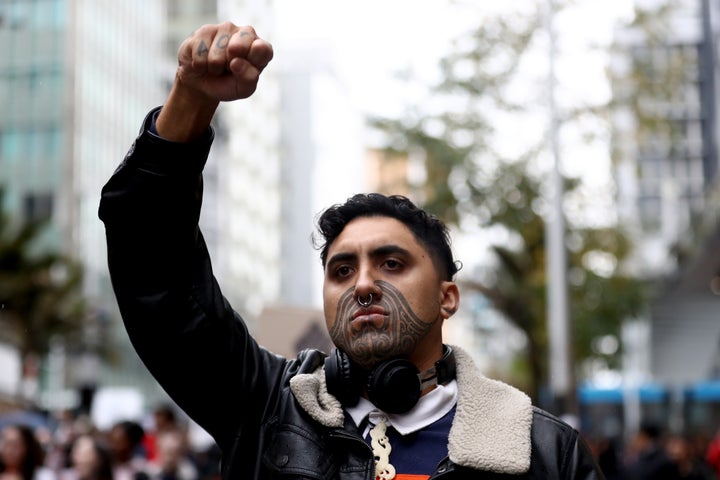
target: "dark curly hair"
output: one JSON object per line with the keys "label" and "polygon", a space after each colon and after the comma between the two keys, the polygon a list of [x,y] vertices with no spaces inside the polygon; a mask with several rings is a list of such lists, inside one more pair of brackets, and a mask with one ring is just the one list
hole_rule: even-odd
{"label": "dark curly hair", "polygon": [[443,276],[443,280],[452,280],[459,268],[453,258],[449,232],[447,226],[435,216],[418,207],[406,197],[399,195],[388,196],[378,193],[357,194],[348,199],[345,203],[331,206],[320,215],[317,222],[317,230],[322,239],[315,238],[315,246],[320,252],[320,256],[323,268],[325,267],[329,248],[348,223],[359,217],[385,216],[397,219],[409,228],[416,239],[428,250],[439,273]]}

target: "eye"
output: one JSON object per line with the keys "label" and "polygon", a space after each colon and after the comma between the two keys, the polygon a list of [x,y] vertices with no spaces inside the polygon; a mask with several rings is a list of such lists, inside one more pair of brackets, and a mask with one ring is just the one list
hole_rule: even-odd
{"label": "eye", "polygon": [[383,266],[385,269],[393,271],[401,269],[404,265],[399,261],[395,259],[391,258],[387,259],[383,262]]}
{"label": "eye", "polygon": [[353,270],[350,266],[346,265],[341,265],[334,270],[334,274],[336,277],[343,278],[348,276],[352,274]]}

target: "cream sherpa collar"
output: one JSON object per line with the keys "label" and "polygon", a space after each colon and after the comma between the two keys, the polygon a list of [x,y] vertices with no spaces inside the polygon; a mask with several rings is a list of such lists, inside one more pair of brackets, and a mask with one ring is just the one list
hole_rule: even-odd
{"label": "cream sherpa collar", "polygon": [[[485,377],[479,372],[470,356],[459,347],[453,346],[457,364],[458,402],[455,416],[449,435],[448,447],[450,460],[459,465],[480,470],[509,474],[518,474],[529,471],[531,448],[530,435],[532,420],[532,405],[528,396],[511,386]],[[315,420],[328,427],[342,427],[344,422],[344,412],[339,401],[327,392],[324,372],[320,366],[314,373],[296,375],[290,382],[291,389],[301,407]]]}

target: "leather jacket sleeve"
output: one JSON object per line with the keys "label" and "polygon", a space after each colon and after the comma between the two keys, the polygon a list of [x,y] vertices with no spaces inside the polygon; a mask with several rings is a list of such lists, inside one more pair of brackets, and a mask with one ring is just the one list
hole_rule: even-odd
{"label": "leather jacket sleeve", "polygon": [[208,252],[198,225],[202,193],[202,172],[213,138],[212,130],[203,138],[191,144],[177,144],[163,140],[148,131],[152,111],[130,151],[103,189],[99,211],[100,217],[105,224],[110,275],[124,324],[135,349],[149,370],[171,397],[221,445],[230,443],[242,426],[259,420],[265,408],[271,408],[280,376],[286,373],[288,362],[260,348],[249,334],[246,325],[224,298],[213,276]]}
{"label": "leather jacket sleeve", "polygon": [[535,408],[534,411],[532,431],[532,453],[530,478],[558,478],[570,480],[604,480],[604,476],[587,444],[577,431],[541,409]]}

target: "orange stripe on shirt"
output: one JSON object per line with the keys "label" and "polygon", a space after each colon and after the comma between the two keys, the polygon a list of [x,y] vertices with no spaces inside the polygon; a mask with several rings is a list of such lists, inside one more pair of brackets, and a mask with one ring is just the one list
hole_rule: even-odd
{"label": "orange stripe on shirt", "polygon": [[427,480],[431,477],[429,475],[411,474],[396,474],[396,475],[393,480]]}

